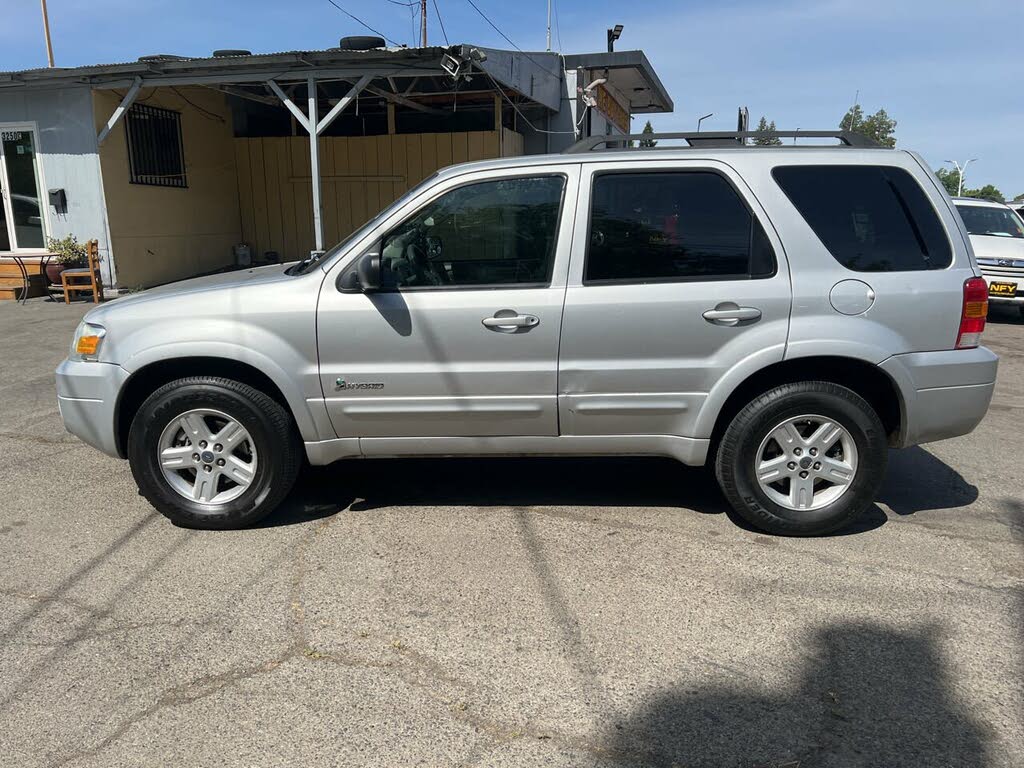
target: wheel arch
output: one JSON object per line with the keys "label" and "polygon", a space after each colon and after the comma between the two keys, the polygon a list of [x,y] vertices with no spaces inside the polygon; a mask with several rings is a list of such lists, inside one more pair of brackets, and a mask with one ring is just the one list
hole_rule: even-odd
{"label": "wheel arch", "polygon": [[127,455],[128,435],[133,419],[144,401],[157,389],[173,380],[195,376],[213,376],[231,379],[251,386],[263,392],[284,407],[303,435],[313,426],[312,417],[305,408],[305,402],[297,405],[290,401],[276,381],[269,375],[251,363],[233,359],[211,356],[167,357],[153,361],[133,372],[120,390],[114,414],[114,427],[118,454],[124,459]]}
{"label": "wheel arch", "polygon": [[802,381],[825,381],[848,388],[864,398],[877,413],[884,426],[889,444],[897,446],[906,427],[906,407],[898,384],[878,365],[858,358],[838,356],[809,356],[784,360],[767,365],[751,373],[729,392],[717,413],[710,432],[712,457],[723,433],[737,413],[755,397],[777,386]]}

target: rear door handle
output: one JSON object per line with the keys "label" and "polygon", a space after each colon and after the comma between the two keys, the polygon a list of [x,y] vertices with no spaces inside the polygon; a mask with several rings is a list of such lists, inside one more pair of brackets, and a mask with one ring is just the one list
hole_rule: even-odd
{"label": "rear door handle", "polygon": [[521,328],[531,328],[538,325],[540,321],[537,316],[526,314],[516,314],[509,310],[503,310],[490,317],[484,318],[481,324],[490,329],[508,332],[513,332]]}
{"label": "rear door handle", "polygon": [[721,302],[713,309],[704,312],[702,317],[710,323],[722,326],[736,326],[742,322],[749,323],[759,320],[763,314],[759,309],[752,307],[741,307],[732,302]]}

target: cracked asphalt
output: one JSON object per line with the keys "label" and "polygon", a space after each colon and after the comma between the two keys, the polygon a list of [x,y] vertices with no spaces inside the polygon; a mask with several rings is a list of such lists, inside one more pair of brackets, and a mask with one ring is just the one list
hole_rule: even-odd
{"label": "cracked asphalt", "polygon": [[63,431],[55,403],[53,373],[85,308],[38,301],[0,304],[0,760],[9,766],[466,766],[694,766],[780,768],[819,766],[1021,766],[1024,752],[1024,324],[1015,312],[994,312],[984,341],[1002,356],[995,401],[984,423],[970,436],[892,454],[888,478],[876,506],[857,528],[823,539],[784,539],[749,532],[731,521],[710,474],[661,460],[534,459],[355,461],[304,473],[291,499],[259,528],[238,532],[194,532],[172,527],[138,496],[126,463],[105,457]]}

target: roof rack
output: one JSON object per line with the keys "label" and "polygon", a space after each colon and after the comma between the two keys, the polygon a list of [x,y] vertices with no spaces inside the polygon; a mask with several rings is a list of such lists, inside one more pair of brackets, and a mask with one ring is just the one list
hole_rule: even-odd
{"label": "roof rack", "polygon": [[[854,148],[877,148],[882,146],[870,138],[855,132],[837,130],[827,131],[756,131],[680,132],[598,136],[581,139],[562,152],[566,154],[586,153],[601,147],[600,151],[621,150],[621,146],[608,147],[632,141],[682,139],[688,142],[687,146],[658,147],[654,149],[680,149],[722,147],[749,147],[754,145],[747,144],[747,140],[762,138],[829,138],[838,139],[842,146]],[[647,150],[653,148],[636,146],[624,148],[636,150]]]}

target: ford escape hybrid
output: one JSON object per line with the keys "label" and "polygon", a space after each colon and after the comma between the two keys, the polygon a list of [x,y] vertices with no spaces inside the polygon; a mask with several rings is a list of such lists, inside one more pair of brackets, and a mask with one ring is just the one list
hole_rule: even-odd
{"label": "ford escape hybrid", "polygon": [[832,145],[764,148],[743,145],[748,135],[659,136],[688,142],[669,149],[608,149],[608,137],[584,140],[562,155],[511,158],[449,167],[416,187],[332,250],[299,263],[192,280],[116,300],[87,314],[57,372],[58,399],[67,429],[109,455],[127,458],[143,495],[177,525],[210,528],[242,527],[268,514],[289,493],[303,457],[316,466],[349,457],[506,454],[668,455],[688,465],[712,464],[728,502],[751,524],[768,532],[817,535],[843,526],[871,504],[885,472],[887,449],[963,435],[983,419],[993,391],[998,358],[981,344],[989,290],[974,261],[967,228],[933,174],[915,153],[873,147],[856,135],[831,134]]}

